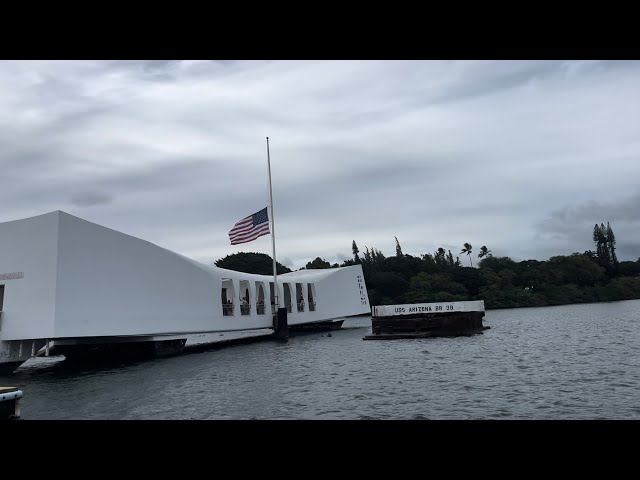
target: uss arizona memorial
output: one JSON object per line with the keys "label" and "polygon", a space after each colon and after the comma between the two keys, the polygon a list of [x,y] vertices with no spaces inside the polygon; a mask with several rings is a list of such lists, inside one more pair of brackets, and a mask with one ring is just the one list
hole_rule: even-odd
{"label": "uss arizona memorial", "polygon": [[[149,242],[90,222],[60,211],[56,211],[35,217],[0,223],[0,371],[12,371],[51,341],[66,357],[106,345],[152,346],[159,352],[164,346],[174,349],[184,345],[187,336],[193,334],[274,328],[275,304],[274,277],[241,273],[203,264]],[[277,276],[279,305],[288,309],[287,321],[290,326],[340,322],[347,316],[371,313],[361,265],[347,267],[318,270],[302,270]]]}

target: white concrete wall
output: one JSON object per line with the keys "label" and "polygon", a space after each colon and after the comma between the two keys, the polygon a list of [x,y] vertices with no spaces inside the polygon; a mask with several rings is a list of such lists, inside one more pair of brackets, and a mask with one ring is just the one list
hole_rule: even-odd
{"label": "white concrete wall", "polygon": [[[278,283],[282,285],[281,280],[290,283],[295,290],[295,283],[303,283],[305,299],[305,313],[298,313],[294,304],[293,312],[289,314],[287,322],[291,325],[305,323],[315,320],[330,319],[346,316],[357,315],[372,312],[365,286],[361,264],[348,267],[316,270],[303,270],[278,276]],[[308,312],[307,283],[314,283],[316,294],[316,312]],[[360,284],[363,288],[363,294],[361,294]],[[358,277],[362,279],[358,283]]]}
{"label": "white concrete wall", "polygon": [[[0,225],[0,273],[24,272],[24,279],[5,280],[5,310],[1,339],[62,338],[111,336],[166,335],[232,331],[267,328],[272,326],[269,291],[270,276],[246,274],[204,265],[145,241],[78,218],[62,212],[55,212],[41,216]],[[363,275],[360,265],[338,269],[308,270],[278,276],[280,291],[280,305],[284,306],[283,283],[292,285],[293,304],[287,321],[292,325],[319,321],[370,312],[368,297],[361,301],[357,277]],[[223,277],[232,279],[235,292],[235,316],[222,316],[221,290]],[[239,297],[241,280],[249,281],[251,297],[251,315],[241,315]],[[257,315],[255,281],[263,281],[265,286],[266,315]],[[303,283],[306,311],[298,313],[295,303],[295,283]],[[310,312],[307,291],[307,283],[314,283],[316,294],[316,312]]]}
{"label": "white concrete wall", "polygon": [[0,223],[0,276],[12,273],[22,272],[24,278],[0,280],[5,286],[3,311],[0,340],[12,340],[32,338],[46,338],[54,336],[55,288],[57,253],[58,211],[35,217],[10,222]]}
{"label": "white concrete wall", "polygon": [[481,312],[485,311],[484,300],[478,300],[476,301],[444,302],[413,304],[383,305],[374,307],[374,316],[379,317],[403,315],[412,315],[426,313],[443,313],[466,312]]}
{"label": "white concrete wall", "polygon": [[221,294],[221,279],[193,261],[143,240],[62,213],[60,219],[60,241],[55,335],[59,337],[187,333],[265,327],[265,322],[238,322],[239,317],[222,317]]}

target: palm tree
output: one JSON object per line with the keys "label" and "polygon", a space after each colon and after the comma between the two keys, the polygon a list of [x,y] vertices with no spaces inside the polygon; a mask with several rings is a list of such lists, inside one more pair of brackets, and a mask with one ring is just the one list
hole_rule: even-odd
{"label": "palm tree", "polygon": [[487,256],[492,256],[492,254],[491,250],[488,250],[486,246],[482,246],[478,256],[480,258]]}
{"label": "palm tree", "polygon": [[461,251],[460,253],[466,253],[469,257],[471,265],[472,268],[471,254],[472,252],[472,245],[468,243],[464,243],[464,247]]}

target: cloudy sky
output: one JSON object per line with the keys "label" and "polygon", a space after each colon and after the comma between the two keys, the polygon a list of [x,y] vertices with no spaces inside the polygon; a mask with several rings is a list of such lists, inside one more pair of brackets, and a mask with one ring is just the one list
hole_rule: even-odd
{"label": "cloudy sky", "polygon": [[318,256],[335,263],[351,256],[351,241],[394,255],[396,235],[405,253],[420,255],[443,247],[458,255],[464,241],[516,260],[537,259],[594,248],[591,238],[594,223],[610,221],[617,238],[620,260],[640,258],[640,62],[554,61],[6,61],[0,62],[0,163],[2,173],[0,222],[61,210],[140,238],[206,263],[239,251],[272,252],[269,235],[244,245],[231,246],[227,234],[236,221],[265,207],[268,199],[266,136],[270,137],[277,252],[278,260],[295,269]]}

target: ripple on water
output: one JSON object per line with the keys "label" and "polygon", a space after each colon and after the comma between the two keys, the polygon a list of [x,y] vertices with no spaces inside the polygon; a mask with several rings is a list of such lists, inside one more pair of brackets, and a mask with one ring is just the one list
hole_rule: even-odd
{"label": "ripple on water", "polygon": [[331,338],[314,335],[293,336],[287,344],[257,343],[132,364],[104,366],[67,366],[60,356],[28,360],[13,376],[0,377],[0,384],[18,385],[25,393],[21,407],[25,419],[476,419],[640,419],[640,361],[635,350],[640,341],[640,300],[602,304],[487,311],[487,322],[492,328],[480,336],[384,342],[363,342],[362,337],[370,331],[370,318],[349,319]]}

